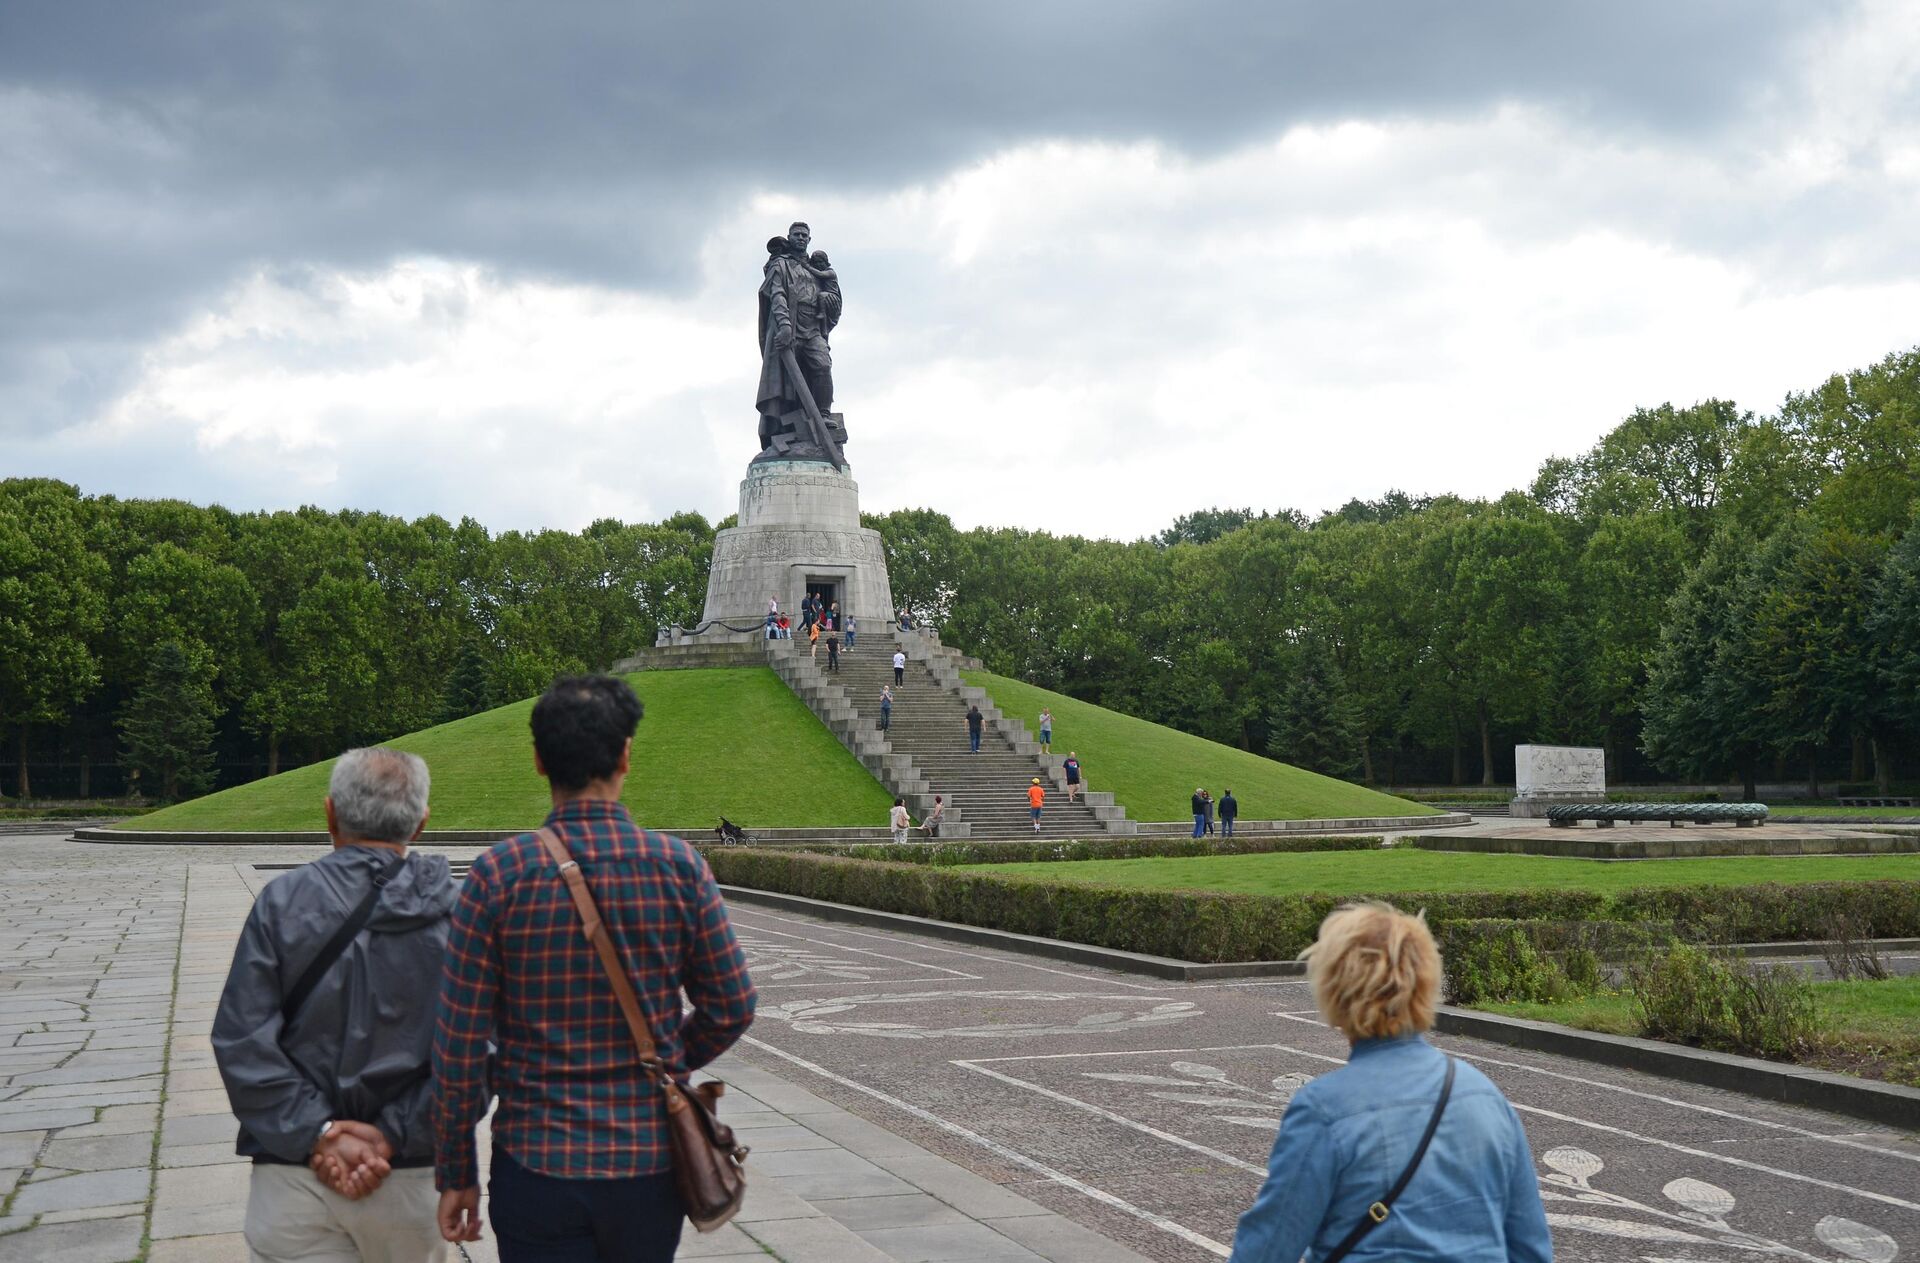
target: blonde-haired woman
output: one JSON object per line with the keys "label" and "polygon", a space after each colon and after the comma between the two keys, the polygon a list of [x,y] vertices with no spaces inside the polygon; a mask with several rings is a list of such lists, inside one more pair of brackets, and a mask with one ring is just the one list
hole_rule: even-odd
{"label": "blonde-haired woman", "polygon": [[1268,1177],[1238,1227],[1231,1263],[1332,1263],[1336,1260],[1428,1260],[1464,1263],[1552,1260],[1552,1249],[1530,1151],[1520,1120],[1497,1088],[1478,1071],[1437,1051],[1422,1036],[1433,1025],[1441,981],[1440,956],[1423,917],[1407,915],[1381,902],[1342,906],[1322,923],[1316,943],[1303,953],[1318,1010],[1353,1044],[1349,1063],[1302,1086],[1288,1105],[1271,1157]]}

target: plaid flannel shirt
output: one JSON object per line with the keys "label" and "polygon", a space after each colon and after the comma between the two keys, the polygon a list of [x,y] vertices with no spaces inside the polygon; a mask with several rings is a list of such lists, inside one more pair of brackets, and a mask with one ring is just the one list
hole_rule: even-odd
{"label": "plaid flannel shirt", "polygon": [[[599,959],[585,937],[565,885],[532,833],[498,844],[475,861],[451,919],[433,1046],[436,1185],[443,1190],[473,1187],[478,1181],[474,1128],[498,1093],[492,1141],[532,1171],[562,1179],[614,1179],[665,1171],[670,1163],[660,1094],[650,1086]],[[707,1064],[737,1040],[751,1022],[756,996],[711,870],[694,848],[679,839],[639,829],[619,803],[578,799],[556,809],[547,819],[581,867],[649,1020],[660,1058],[679,1076]],[[682,988],[693,1006],[682,1016]],[[499,1050],[489,1068],[489,1043]]]}

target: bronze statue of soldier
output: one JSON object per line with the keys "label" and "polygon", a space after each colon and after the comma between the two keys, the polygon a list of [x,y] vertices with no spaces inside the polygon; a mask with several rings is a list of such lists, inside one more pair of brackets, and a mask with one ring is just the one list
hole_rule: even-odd
{"label": "bronze statue of soldier", "polygon": [[841,297],[837,275],[823,251],[809,257],[810,229],[805,222],[794,222],[785,237],[771,238],[758,299],[758,334],[763,366],[756,398],[762,452],[756,460],[820,460],[839,466],[845,463],[839,447],[846,439],[842,418],[831,410],[834,393],[829,335],[841,316]]}

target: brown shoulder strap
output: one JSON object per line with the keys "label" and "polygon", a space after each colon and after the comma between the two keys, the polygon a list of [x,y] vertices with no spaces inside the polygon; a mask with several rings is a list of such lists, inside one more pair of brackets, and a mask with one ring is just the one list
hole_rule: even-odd
{"label": "brown shoulder strap", "polygon": [[667,1077],[660,1063],[652,1035],[631,982],[609,936],[596,904],[577,863],[553,829],[541,828],[536,835],[546,853],[556,863],[580,918],[584,935],[593,946],[611,985],[634,1042],[651,1077],[658,1081]]}

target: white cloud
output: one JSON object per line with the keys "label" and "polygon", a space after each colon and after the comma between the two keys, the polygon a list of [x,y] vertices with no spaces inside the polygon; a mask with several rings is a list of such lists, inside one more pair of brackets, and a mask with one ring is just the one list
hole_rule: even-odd
{"label": "white cloud", "polygon": [[1157,147],[1057,141],[1014,148],[930,183],[837,199],[764,189],[715,222],[699,248],[700,283],[679,298],[503,277],[474,262],[411,258],[365,272],[261,270],[147,355],[137,383],[90,425],[39,441],[0,439],[0,459],[124,494],[179,494],[247,507],[301,502],[474,516],[496,528],[733,511],[733,486],[754,449],[752,307],[764,237],[802,215],[841,268],[848,312],[835,340],[838,388],[867,509],[927,505],[974,523],[1134,537],[1206,504],[1323,509],[1389,489],[1490,495],[1527,483],[1544,456],[1581,450],[1635,406],[1720,396],[1764,412],[1792,390],[1912,343],[1920,284],[1901,262],[1920,256],[1910,212],[1920,188],[1920,135],[1909,96],[1920,40],[1912,10],[1892,5],[1808,50],[1806,91],[1756,105],[1753,124],[1706,154],[1667,139],[1610,137],[1521,104],[1460,121],[1378,118],[1302,128],[1202,160]]}

